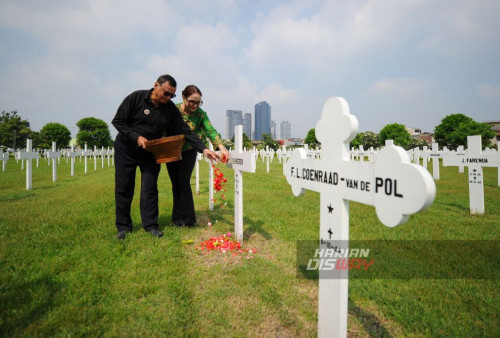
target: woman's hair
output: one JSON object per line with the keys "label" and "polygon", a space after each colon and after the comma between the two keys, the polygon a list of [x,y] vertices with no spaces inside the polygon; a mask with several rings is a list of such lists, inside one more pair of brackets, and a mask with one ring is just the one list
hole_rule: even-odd
{"label": "woman's hair", "polygon": [[196,93],[202,96],[201,90],[196,86],[194,85],[189,85],[185,87],[185,88],[182,92],[182,96],[186,98]]}

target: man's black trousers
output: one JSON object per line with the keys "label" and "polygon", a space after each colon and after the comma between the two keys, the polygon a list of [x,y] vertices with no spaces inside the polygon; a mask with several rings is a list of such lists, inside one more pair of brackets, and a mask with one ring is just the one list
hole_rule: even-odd
{"label": "man's black trousers", "polygon": [[131,231],[133,230],[130,212],[134,193],[136,173],[137,166],[139,166],[141,175],[140,210],[142,225],[146,231],[159,227],[158,222],[158,196],[157,181],[160,169],[160,165],[156,163],[153,155],[145,150],[127,141],[124,136],[119,133],[114,143],[115,153],[115,193],[116,215],[116,226],[118,231]]}

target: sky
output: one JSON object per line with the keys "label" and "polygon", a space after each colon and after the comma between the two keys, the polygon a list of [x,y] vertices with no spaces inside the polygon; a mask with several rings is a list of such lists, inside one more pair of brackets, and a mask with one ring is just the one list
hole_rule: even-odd
{"label": "sky", "polygon": [[253,114],[256,102],[267,101],[271,106],[271,118],[278,124],[285,119],[291,123],[292,137],[304,137],[320,118],[323,105],[329,97],[338,96],[347,99],[351,113],[357,117],[360,131],[380,131],[386,124],[397,123],[431,132],[448,114],[463,113],[480,122],[500,119],[500,19],[500,0],[316,0],[284,1],[262,0],[187,0],[177,1],[155,0],[0,0],[0,111],[16,111],[37,132],[48,122],[62,123],[76,136],[79,119],[92,116],[107,121],[113,137],[117,132],[110,123],[124,97],[137,89],[150,89],[160,74],[171,74],[177,81],[177,97],[172,101],[181,102],[181,90],[188,84],[196,84],[203,93],[204,109],[222,136],[226,135],[225,111],[231,109]]}

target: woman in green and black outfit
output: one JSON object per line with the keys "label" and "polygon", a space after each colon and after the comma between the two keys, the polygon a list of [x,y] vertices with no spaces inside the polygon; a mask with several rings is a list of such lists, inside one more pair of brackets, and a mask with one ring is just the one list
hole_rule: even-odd
{"label": "woman in green and black outfit", "polygon": [[[175,162],[167,163],[167,167],[172,184],[173,200],[172,220],[174,224],[179,225],[192,226],[196,223],[196,219],[192,192],[190,182],[191,175],[196,161],[197,152],[189,142],[186,142],[183,149],[182,156],[182,160]],[[176,104],[186,124],[201,138],[205,136],[210,140],[214,147],[219,149],[222,155],[229,159],[229,153],[223,145],[220,135],[212,125],[206,113],[200,107],[204,102],[201,100],[202,94],[199,88],[193,85],[189,85],[182,91],[183,103]]]}

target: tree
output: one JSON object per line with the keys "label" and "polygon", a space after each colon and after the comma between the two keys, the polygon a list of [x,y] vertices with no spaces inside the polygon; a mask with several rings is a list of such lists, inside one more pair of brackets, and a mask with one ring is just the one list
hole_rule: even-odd
{"label": "tree", "polygon": [[9,113],[3,110],[0,117],[0,145],[2,146],[16,148],[21,148],[25,147],[28,136],[31,132],[30,126],[28,121],[21,118],[17,113],[17,111],[12,111]]}
{"label": "tree", "polygon": [[264,148],[267,146],[275,151],[276,151],[281,147],[280,143],[272,138],[270,134],[264,133],[262,134],[261,135],[261,139],[263,142],[263,146]]}
{"label": "tree", "polygon": [[407,150],[410,148],[411,143],[412,139],[410,133],[406,129],[404,125],[396,123],[392,123],[394,124],[389,124],[384,127],[380,132],[379,137],[379,144],[384,145],[386,140],[390,139],[394,141],[394,144],[402,147]]}
{"label": "tree", "polygon": [[304,138],[304,143],[307,144],[310,148],[314,148],[319,145],[321,144],[317,139],[315,135],[315,128],[313,128],[309,130],[307,135],[305,139]]}
{"label": "tree", "polygon": [[32,131],[28,136],[27,138],[32,140],[32,146],[35,150],[36,149],[40,148],[41,141],[40,136],[40,132],[34,131]]}
{"label": "tree", "polygon": [[422,139],[416,138],[412,138],[411,144],[410,145],[410,149],[418,148],[421,149],[425,146],[429,147],[430,146],[427,141]]}
{"label": "tree", "polygon": [[84,148],[85,143],[89,148],[93,148],[95,145],[99,148],[104,147],[111,147],[113,144],[109,130],[108,124],[103,120],[92,117],[87,117],[89,118],[84,118],[78,121],[77,125],[80,129],[77,135],[77,144]]}
{"label": "tree", "polygon": [[68,147],[71,140],[71,133],[67,127],[59,123],[48,123],[40,129],[39,138],[39,147],[43,149],[50,149],[52,146],[52,142],[56,142],[57,148],[64,148]]}
{"label": "tree", "polygon": [[488,147],[490,144],[490,139],[496,134],[489,125],[475,121],[471,118],[463,114],[451,114],[442,119],[441,124],[435,127],[434,133],[434,137],[437,143],[442,147],[446,146],[448,149],[455,150],[460,145],[467,146],[467,136],[477,135],[481,135],[482,143],[483,147]]}
{"label": "tree", "polygon": [[360,145],[364,145],[363,146],[365,150],[369,149],[371,147],[375,148],[379,147],[379,135],[375,133],[370,131],[365,131],[367,132],[362,132],[357,134],[355,138],[350,143],[351,148],[358,149]]}
{"label": "tree", "polygon": [[[244,148],[251,149],[253,146],[252,140],[244,133],[243,132],[242,137],[243,144],[242,147]],[[235,143],[235,138],[234,134],[232,140],[231,138],[231,143],[232,143],[234,147]]]}

